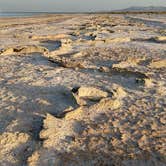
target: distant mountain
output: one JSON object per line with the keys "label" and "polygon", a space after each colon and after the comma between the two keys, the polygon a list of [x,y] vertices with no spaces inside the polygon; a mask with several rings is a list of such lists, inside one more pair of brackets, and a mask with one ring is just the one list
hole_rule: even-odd
{"label": "distant mountain", "polygon": [[158,12],[166,12],[166,7],[160,6],[155,7],[155,6],[142,7],[140,6],[141,7],[137,6],[139,7],[132,6],[134,7],[130,7],[125,9],[119,10],[115,10],[118,12],[151,12],[149,11]]}

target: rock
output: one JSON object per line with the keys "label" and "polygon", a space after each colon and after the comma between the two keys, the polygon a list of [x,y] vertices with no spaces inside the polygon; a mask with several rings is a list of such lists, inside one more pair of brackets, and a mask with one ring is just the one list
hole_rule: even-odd
{"label": "rock", "polygon": [[93,87],[89,87],[83,86],[79,88],[78,91],[78,96],[81,98],[87,99],[95,101],[97,100],[97,101],[103,98],[105,98],[109,96],[110,95],[106,92],[98,88]]}
{"label": "rock", "polygon": [[83,86],[81,87],[76,87],[72,89],[73,97],[74,95],[75,99],[80,106],[89,106],[95,104],[95,102],[96,102],[102,99],[103,98],[105,98],[109,96],[108,92],[106,92],[98,88],[94,87]]}

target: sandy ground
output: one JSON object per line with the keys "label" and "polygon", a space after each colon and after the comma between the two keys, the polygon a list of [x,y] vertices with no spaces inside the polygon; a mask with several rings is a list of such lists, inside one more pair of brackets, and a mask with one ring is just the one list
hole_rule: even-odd
{"label": "sandy ground", "polygon": [[85,15],[52,15],[23,18],[1,18],[0,21],[0,166],[58,166],[62,165],[71,166],[116,166],[120,165],[127,166],[161,166],[166,164],[166,55],[166,15],[160,15]]}

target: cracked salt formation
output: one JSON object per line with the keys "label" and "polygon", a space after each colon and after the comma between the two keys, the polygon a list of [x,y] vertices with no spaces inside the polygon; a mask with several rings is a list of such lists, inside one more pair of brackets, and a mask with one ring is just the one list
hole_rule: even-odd
{"label": "cracked salt formation", "polygon": [[29,166],[53,166],[57,165],[76,166],[87,165],[91,166],[110,165],[134,166],[147,165],[161,166],[166,164],[165,138],[166,112],[165,106],[166,98],[165,29],[164,21],[165,15],[154,14],[149,16],[145,14],[135,16],[131,14],[127,16],[121,15],[102,14],[94,15],[78,14],[80,15],[52,15],[22,18],[18,19],[14,18],[0,19],[0,114],[0,165],[5,166],[18,166],[22,165]]}

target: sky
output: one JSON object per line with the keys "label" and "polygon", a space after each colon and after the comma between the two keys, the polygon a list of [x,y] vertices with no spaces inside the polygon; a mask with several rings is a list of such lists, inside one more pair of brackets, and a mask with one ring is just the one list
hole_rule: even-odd
{"label": "sky", "polygon": [[0,11],[15,11],[13,12],[20,11],[41,11],[46,12],[44,11],[51,12],[74,12],[93,11],[102,11],[107,10],[121,9],[126,8],[132,6],[166,6],[166,0],[0,0]]}

